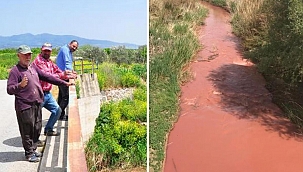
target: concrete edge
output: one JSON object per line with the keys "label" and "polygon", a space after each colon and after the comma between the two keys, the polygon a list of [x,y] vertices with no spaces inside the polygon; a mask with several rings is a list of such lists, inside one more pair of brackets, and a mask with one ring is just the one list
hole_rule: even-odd
{"label": "concrete edge", "polygon": [[67,161],[67,171],[72,172],[79,171],[83,172],[87,172],[88,171],[87,166],[84,148],[82,137],[80,118],[78,106],[78,102],[77,97],[76,90],[75,86],[70,86],[69,89],[69,96],[68,117],[68,130]]}

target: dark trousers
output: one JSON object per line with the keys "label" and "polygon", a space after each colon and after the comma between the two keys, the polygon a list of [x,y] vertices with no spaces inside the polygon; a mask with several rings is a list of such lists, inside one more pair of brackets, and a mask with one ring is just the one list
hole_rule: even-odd
{"label": "dark trousers", "polygon": [[62,111],[61,114],[61,116],[64,116],[65,114],[65,110],[68,105],[69,99],[69,87],[65,85],[61,85],[60,87],[59,85],[59,92],[58,99],[58,103]]}
{"label": "dark trousers", "polygon": [[42,107],[38,104],[32,104],[34,105],[30,108],[22,111],[16,112],[17,113],[17,117],[19,128],[19,130],[21,135],[23,147],[25,151],[25,155],[26,157],[30,157],[35,151],[37,147],[36,143],[38,140],[41,132],[42,126]]}

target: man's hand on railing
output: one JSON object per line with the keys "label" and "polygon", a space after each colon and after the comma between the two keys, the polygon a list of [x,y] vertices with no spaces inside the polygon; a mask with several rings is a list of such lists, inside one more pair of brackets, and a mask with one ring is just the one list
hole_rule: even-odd
{"label": "man's hand on railing", "polygon": [[75,82],[68,82],[67,81],[66,86],[71,86],[75,85]]}
{"label": "man's hand on railing", "polygon": [[66,70],[64,72],[64,77],[62,78],[67,79],[76,79],[77,78],[77,74],[76,71]]}
{"label": "man's hand on railing", "polygon": [[71,73],[69,75],[69,79],[76,79],[77,77],[77,72],[75,71],[71,71]]}
{"label": "man's hand on railing", "polygon": [[72,74],[73,79],[77,79],[77,72],[73,70],[71,76]]}

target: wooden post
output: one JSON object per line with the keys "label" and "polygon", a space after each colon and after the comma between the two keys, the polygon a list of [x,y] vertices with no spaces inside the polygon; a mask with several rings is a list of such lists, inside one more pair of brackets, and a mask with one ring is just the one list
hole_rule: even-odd
{"label": "wooden post", "polygon": [[81,74],[85,73],[84,72],[83,59],[81,59]]}
{"label": "wooden post", "polygon": [[92,74],[94,74],[94,59],[92,59]]}

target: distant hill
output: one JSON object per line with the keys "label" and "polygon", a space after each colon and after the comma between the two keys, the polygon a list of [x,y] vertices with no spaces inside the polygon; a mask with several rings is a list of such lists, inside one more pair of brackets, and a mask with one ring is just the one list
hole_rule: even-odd
{"label": "distant hill", "polygon": [[140,46],[135,44],[127,43],[119,43],[106,40],[102,40],[88,39],[75,36],[71,35],[57,35],[47,34],[47,33],[35,35],[28,33],[24,34],[9,36],[0,36],[0,49],[11,48],[16,48],[20,45],[25,44],[33,48],[36,47],[40,47],[46,42],[52,43],[53,47],[60,47],[68,43],[72,40],[74,39],[78,41],[80,45],[89,45],[96,46],[102,48],[109,48],[117,46],[124,46],[127,48],[132,49],[136,49]]}

